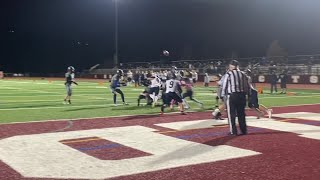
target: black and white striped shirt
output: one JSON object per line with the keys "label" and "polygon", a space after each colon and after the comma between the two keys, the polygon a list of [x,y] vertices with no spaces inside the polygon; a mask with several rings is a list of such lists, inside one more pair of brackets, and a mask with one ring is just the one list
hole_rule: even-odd
{"label": "black and white striped shirt", "polygon": [[247,75],[243,72],[238,69],[234,69],[236,70],[231,70],[226,73],[224,80],[222,84],[222,89],[221,96],[229,95],[233,93],[239,93],[241,92],[248,93],[250,88],[250,83],[249,83]]}

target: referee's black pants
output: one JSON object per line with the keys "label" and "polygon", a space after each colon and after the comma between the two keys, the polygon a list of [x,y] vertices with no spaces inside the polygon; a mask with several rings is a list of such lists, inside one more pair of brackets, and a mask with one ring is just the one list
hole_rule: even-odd
{"label": "referee's black pants", "polygon": [[237,116],[241,132],[243,133],[241,134],[247,134],[247,129],[245,113],[246,99],[246,94],[244,93],[233,93],[229,95],[228,94],[227,102],[228,118],[230,129],[230,133],[236,135],[237,133],[236,121],[235,120]]}

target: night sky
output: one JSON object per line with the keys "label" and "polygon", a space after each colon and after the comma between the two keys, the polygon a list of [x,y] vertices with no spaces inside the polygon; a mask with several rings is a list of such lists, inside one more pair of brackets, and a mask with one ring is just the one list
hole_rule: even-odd
{"label": "night sky", "polygon": [[[289,55],[306,54],[315,54],[320,53],[320,0],[314,0],[118,0],[119,6],[119,59],[123,62],[152,60],[157,61],[162,50],[166,49],[170,51],[172,59],[205,59],[223,57],[230,57],[233,51],[240,57],[257,56],[265,56],[267,49],[273,40],[279,40],[280,46],[287,50]],[[0,46],[0,69],[10,72],[64,72],[67,66],[72,65],[81,70],[98,63],[111,66],[113,62],[114,44],[114,19],[115,9],[113,0],[0,0]]]}

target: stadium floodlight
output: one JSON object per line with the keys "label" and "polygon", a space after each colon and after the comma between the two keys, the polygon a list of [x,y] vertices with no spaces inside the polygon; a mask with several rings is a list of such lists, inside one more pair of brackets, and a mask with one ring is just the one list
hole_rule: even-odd
{"label": "stadium floodlight", "polygon": [[118,0],[114,0],[115,10],[115,37],[114,44],[115,42],[114,47],[115,45],[114,50],[115,50],[114,55],[114,63],[117,68],[118,64]]}

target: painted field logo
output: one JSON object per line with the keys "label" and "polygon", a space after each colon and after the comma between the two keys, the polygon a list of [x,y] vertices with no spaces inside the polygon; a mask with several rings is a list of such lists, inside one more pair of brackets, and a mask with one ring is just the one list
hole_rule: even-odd
{"label": "painted field logo", "polygon": [[[252,156],[261,154],[260,152],[234,147],[226,145],[212,146],[180,139],[162,134],[155,129],[142,126],[129,126],[123,127],[51,133],[17,136],[0,140],[0,160],[5,163],[25,177],[42,178],[91,179],[102,179],[136,174],[172,168],[226,160],[236,158]],[[127,158],[112,158],[100,159],[94,156],[86,153],[65,143],[73,139],[79,142],[89,138],[109,143],[110,148],[126,147],[136,150],[137,156],[124,156]],[[260,118],[258,121],[255,117],[248,117],[248,126],[294,133],[302,137],[311,139],[320,140],[320,127],[316,125],[294,123]],[[157,126],[180,131],[191,129],[211,128],[216,121],[210,120],[194,120],[192,121],[183,121],[155,124]],[[275,114],[274,117],[287,118],[298,118],[316,122],[320,121],[320,114],[316,113],[298,112],[296,113]]]}
{"label": "painted field logo", "polygon": [[[19,136],[17,136],[5,139],[0,141],[0,159],[25,177],[48,178],[64,178],[87,179],[101,179],[134,174],[190,165],[255,155],[261,154],[250,150],[242,149],[225,145],[216,146],[214,147],[202,144],[179,139],[153,132],[155,129],[139,126],[130,126],[126,127],[100,129],[66,132]],[[85,154],[59,142],[65,139],[73,139],[91,137],[93,136],[112,141],[153,155],[148,156],[119,160],[101,160]]]}

